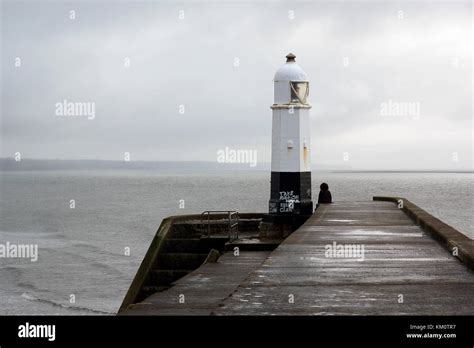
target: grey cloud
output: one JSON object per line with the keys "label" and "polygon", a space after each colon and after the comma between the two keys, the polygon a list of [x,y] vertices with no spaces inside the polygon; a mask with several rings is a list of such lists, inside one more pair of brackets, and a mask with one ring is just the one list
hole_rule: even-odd
{"label": "grey cloud", "polygon": [[[263,2],[185,2],[180,5],[169,2],[112,3],[108,2],[46,2],[26,3],[4,2],[2,17],[2,144],[0,156],[6,157],[21,149],[26,158],[89,158],[118,159],[123,151],[131,151],[139,160],[213,160],[217,149],[227,146],[257,148],[263,155],[258,159],[269,160],[271,131],[272,80],[275,69],[284,62],[284,55],[292,50],[311,80],[313,163],[340,164],[340,153],[349,146],[354,159],[353,166],[369,166],[384,153],[392,159],[387,163],[380,161],[382,167],[449,167],[451,163],[437,160],[437,154],[446,152],[447,143],[464,155],[466,169],[472,166],[472,134],[464,130],[472,129],[471,18],[469,3],[425,3],[379,4],[371,2],[351,3]],[[96,102],[97,115],[95,120],[57,118],[54,114],[54,104],[63,100]],[[380,104],[389,100],[419,102],[421,107],[420,121],[380,118]],[[21,68],[13,67],[13,58],[20,55],[23,64]],[[70,9],[76,10],[77,19],[71,22],[67,16]],[[124,57],[131,57],[131,68],[123,68]],[[179,9],[185,9],[185,19],[178,20]],[[294,10],[295,19],[288,20],[288,10]],[[403,21],[396,18],[401,8],[404,14]],[[185,106],[185,114],[178,113],[181,103]],[[349,66],[343,67],[343,59],[348,56]],[[240,66],[234,67],[234,58],[239,58]],[[425,162],[408,158],[426,158]]]}

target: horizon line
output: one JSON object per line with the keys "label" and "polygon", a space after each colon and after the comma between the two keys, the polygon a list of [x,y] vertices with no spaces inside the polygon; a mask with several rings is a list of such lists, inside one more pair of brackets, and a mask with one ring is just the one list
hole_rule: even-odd
{"label": "horizon line", "polygon": [[[52,159],[42,158],[25,158],[16,162],[32,161],[73,162],[100,162],[123,163],[127,163],[131,164],[136,163],[171,163],[175,164],[198,163],[204,164],[209,163],[217,165],[222,165],[223,167],[236,166],[235,170],[245,170],[250,171],[267,170],[267,169],[252,167],[247,168],[245,163],[220,163],[208,160],[134,160],[126,161],[122,160],[100,159],[64,159],[56,158]],[[474,169],[438,169],[391,169],[363,168],[349,168],[345,169],[341,166],[328,164],[320,164],[321,169],[314,168],[310,171],[320,171],[354,173],[376,172],[381,173],[385,172],[388,173],[405,173],[409,172],[418,173],[474,173]],[[15,161],[14,157],[0,157],[0,161]],[[272,162],[263,162],[258,164],[258,166],[270,166]],[[152,168],[112,168],[115,169],[154,169]],[[209,168],[210,171],[217,169],[215,168]],[[75,170],[79,170],[79,168],[70,168]],[[96,168],[100,170],[105,168]],[[0,167],[0,171],[4,169]]]}

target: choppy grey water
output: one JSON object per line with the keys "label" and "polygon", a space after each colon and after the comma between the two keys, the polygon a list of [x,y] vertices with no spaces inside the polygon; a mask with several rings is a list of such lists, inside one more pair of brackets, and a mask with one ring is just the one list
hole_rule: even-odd
{"label": "choppy grey water", "polygon": [[[175,214],[199,213],[204,210],[237,210],[241,212],[266,212],[269,195],[269,174],[265,172],[245,172],[214,174],[163,175],[155,171],[47,171],[43,172],[0,172],[0,243],[38,244],[39,254],[37,263],[26,259],[0,258],[0,314],[115,314],[163,217]],[[396,195],[405,197],[472,238],[474,234],[473,202],[473,174],[449,173],[313,173],[313,196],[317,197],[319,182],[328,182],[335,201],[371,200],[373,195]],[[75,199],[75,209],[70,208],[70,199]],[[179,208],[179,200],[185,200],[184,209]],[[130,248],[130,256],[125,256],[125,248]]]}

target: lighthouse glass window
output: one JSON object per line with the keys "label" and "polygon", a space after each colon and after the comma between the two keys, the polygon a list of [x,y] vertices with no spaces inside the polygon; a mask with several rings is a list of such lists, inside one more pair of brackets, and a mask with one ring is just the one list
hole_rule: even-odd
{"label": "lighthouse glass window", "polygon": [[292,81],[290,82],[291,94],[291,103],[297,103],[306,104],[307,102],[307,98],[309,90],[308,82],[300,82]]}

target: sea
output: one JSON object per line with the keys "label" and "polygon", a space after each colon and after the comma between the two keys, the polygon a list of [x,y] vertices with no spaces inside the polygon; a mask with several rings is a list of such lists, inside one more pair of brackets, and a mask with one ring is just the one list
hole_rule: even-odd
{"label": "sea", "polygon": [[[240,212],[267,212],[271,177],[268,171],[237,171],[190,173],[164,173],[158,170],[45,170],[41,171],[0,171],[0,243],[38,245],[38,259],[0,258],[0,315],[115,315],[162,219],[169,215],[199,213],[206,210],[236,210]],[[402,196],[474,239],[473,199],[473,173],[359,172],[312,172],[313,198],[317,196],[320,182],[329,183],[334,201],[370,201],[374,195]]]}

